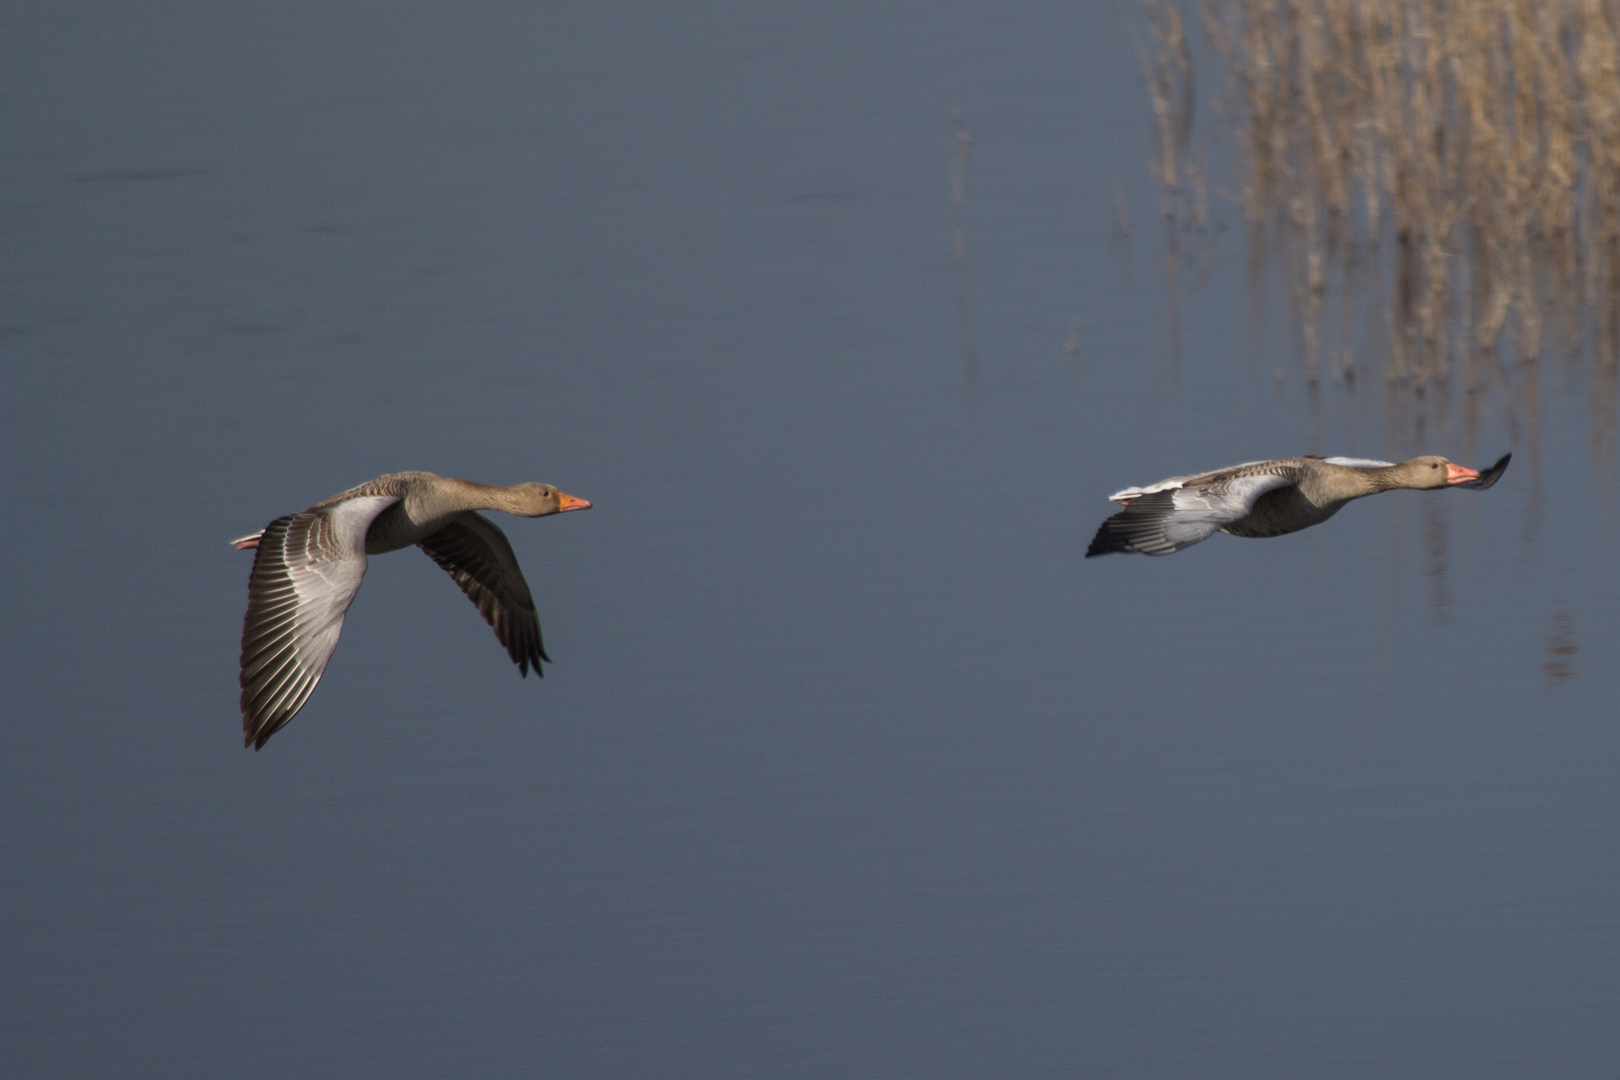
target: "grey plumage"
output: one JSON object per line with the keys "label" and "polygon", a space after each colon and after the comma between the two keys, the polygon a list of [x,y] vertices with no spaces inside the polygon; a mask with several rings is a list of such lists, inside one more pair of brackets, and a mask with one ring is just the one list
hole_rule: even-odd
{"label": "grey plumage", "polygon": [[538,676],[546,657],[532,594],[504,532],[473,509],[497,509],[524,516],[540,516],[589,507],[590,503],[537,483],[502,488],[415,472],[386,475],[274,521],[261,532],[232,542],[239,548],[256,548],[242,637],[240,697],[245,743],[259,748],[303,707],[317,685],[336,646],[345,615],[363,579],[368,556],[417,544],[452,577],[482,614],[524,677],[532,667]]}
{"label": "grey plumage", "polygon": [[1085,553],[1088,558],[1113,553],[1170,554],[1197,543],[1220,531],[1244,537],[1272,537],[1325,522],[1349,501],[1384,490],[1460,486],[1482,489],[1492,486],[1504,472],[1512,455],[1506,455],[1484,473],[1458,466],[1439,456],[1425,456],[1398,464],[1365,459],[1305,457],[1246,463],[1206,473],[1175,477],[1144,487],[1130,487],[1109,497],[1125,508],[1102,523]]}

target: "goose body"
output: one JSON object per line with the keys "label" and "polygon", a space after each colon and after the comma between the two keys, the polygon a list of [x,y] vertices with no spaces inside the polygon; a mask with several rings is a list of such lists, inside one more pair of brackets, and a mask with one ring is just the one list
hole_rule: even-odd
{"label": "goose body", "polygon": [[544,484],[486,485],[419,471],[384,475],[270,523],[264,530],[231,542],[240,550],[255,549],[241,646],[240,701],[246,744],[259,748],[303,707],[318,683],[336,645],[345,615],[361,584],[368,556],[417,545],[448,572],[479,610],[525,678],[531,665],[539,676],[545,655],[533,598],[510,545],[500,529],[476,510],[498,510],[530,518],[591,507],[590,503]]}
{"label": "goose body", "polygon": [[1511,458],[1511,453],[1483,472],[1456,465],[1442,456],[1423,456],[1399,463],[1354,458],[1306,456],[1245,463],[1205,473],[1174,477],[1143,487],[1128,487],[1108,497],[1125,508],[1102,523],[1086,553],[1087,558],[1116,552],[1167,555],[1197,543],[1219,531],[1243,537],[1271,537],[1297,531],[1327,521],[1349,501],[1386,490],[1452,487],[1489,488],[1500,478]]}

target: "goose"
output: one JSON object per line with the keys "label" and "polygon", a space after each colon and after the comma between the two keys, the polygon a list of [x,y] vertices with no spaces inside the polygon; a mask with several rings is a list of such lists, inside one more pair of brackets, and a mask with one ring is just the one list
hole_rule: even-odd
{"label": "goose", "polygon": [[1219,531],[1242,537],[1274,537],[1323,523],[1353,499],[1389,490],[1451,487],[1490,488],[1500,478],[1512,458],[1509,453],[1483,472],[1459,466],[1440,456],[1420,456],[1399,464],[1359,458],[1307,456],[1246,463],[1200,474],[1174,477],[1143,487],[1128,487],[1108,497],[1125,508],[1102,523],[1086,552],[1087,559],[1116,552],[1164,556],[1194,545]]}
{"label": "goose", "polygon": [[525,678],[530,667],[542,677],[541,660],[547,660],[532,596],[507,538],[496,524],[474,511],[495,510],[530,518],[590,508],[592,504],[547,484],[489,485],[413,471],[387,474],[323,500],[301,512],[277,518],[259,532],[231,541],[237,550],[255,550],[242,636],[239,681],[244,743],[258,749],[299,712],[315,689],[335,648],[346,612],[356,595],[370,556],[417,545],[452,577],[485,618]]}

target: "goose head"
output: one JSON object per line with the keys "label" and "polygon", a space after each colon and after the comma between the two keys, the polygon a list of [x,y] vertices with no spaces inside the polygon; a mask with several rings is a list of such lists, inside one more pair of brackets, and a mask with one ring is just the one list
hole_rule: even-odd
{"label": "goose head", "polygon": [[1395,472],[1401,486],[1414,489],[1430,489],[1458,485],[1480,480],[1479,471],[1458,465],[1440,455],[1426,455],[1411,459],[1396,467]]}
{"label": "goose head", "polygon": [[587,500],[564,493],[552,485],[534,482],[525,482],[510,489],[515,506],[512,512],[521,516],[537,517],[575,510],[589,509],[592,504]]}

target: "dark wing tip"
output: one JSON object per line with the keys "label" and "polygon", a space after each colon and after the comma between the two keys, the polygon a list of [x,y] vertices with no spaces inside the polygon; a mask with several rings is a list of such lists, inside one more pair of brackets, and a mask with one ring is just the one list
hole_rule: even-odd
{"label": "dark wing tip", "polygon": [[1112,553],[1169,554],[1176,549],[1163,537],[1164,522],[1175,513],[1174,491],[1163,491],[1133,498],[1122,510],[1106,519],[1100,526],[1086,552],[1086,559]]}
{"label": "dark wing tip", "polygon": [[1125,553],[1131,551],[1127,541],[1111,527],[1114,518],[1110,518],[1101,525],[1088,547],[1084,557],[1089,559],[1112,553]]}
{"label": "dark wing tip", "polygon": [[256,751],[262,749],[272,735],[282,729],[293,716],[285,715],[276,720],[266,717],[255,717],[245,711],[243,718],[244,740],[244,748],[251,746]]}
{"label": "dark wing tip", "polygon": [[279,726],[273,727],[255,721],[244,715],[244,748],[251,747],[256,751],[260,750]]}
{"label": "dark wing tip", "polygon": [[502,620],[506,632],[496,631],[506,645],[509,657],[519,667],[521,676],[526,678],[531,667],[537,676],[543,678],[542,660],[550,662],[542,645],[537,615],[531,610],[520,612],[515,620]]}
{"label": "dark wing tip", "polygon": [[1512,458],[1512,453],[1507,453],[1492,466],[1483,472],[1477,480],[1466,486],[1479,490],[1487,489],[1492,486],[1501,478]]}

